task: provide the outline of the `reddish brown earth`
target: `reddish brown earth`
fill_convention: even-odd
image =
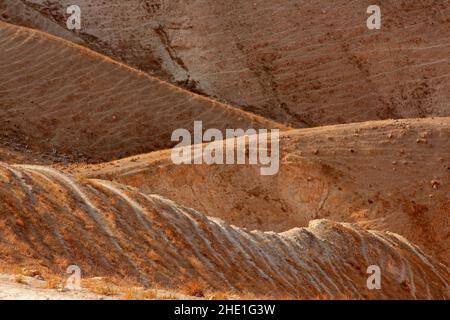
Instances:
[[[82,176],[95,177],[112,180],[136,187],[150,194],[160,194],[181,204],[223,219],[229,223],[252,230],[285,231],[298,226],[307,226],[310,220],[324,218],[339,221],[357,223],[366,228],[396,232],[421,245],[429,252],[448,264],[450,260],[450,230],[449,225],[450,195],[450,118],[383,121],[288,131],[282,134],[280,146],[280,172],[273,176],[261,176],[259,168],[251,165],[173,165],[168,151],[158,152],[95,166],[77,168],[73,170]],[[160,180],[153,177],[165,177]]]
[[[130,65],[211,97],[216,97],[247,110],[295,127],[300,127],[394,118],[412,118],[450,115],[449,93],[450,7],[447,0],[429,0],[413,1],[384,0],[376,2],[382,9],[382,30],[370,31],[366,28],[367,7],[373,3],[369,0],[357,1],[337,0],[332,5],[327,1],[300,1],[295,0],[267,1],[216,0],[213,5],[209,1],[115,0],[77,0],[82,12],[83,29],[73,35],[64,31],[67,15],[64,10],[72,4],[71,0],[23,0],[18,1],[3,1],[4,20],[37,28],[78,42]]]
[[[19,165],[11,167],[3,165],[0,169],[0,190],[2,219],[0,226],[3,235],[0,241],[2,264],[16,264],[49,269],[54,272],[61,272],[61,266],[75,260],[86,274],[128,278],[130,282],[139,280],[140,284],[176,288],[194,279],[206,283],[210,290],[251,293],[291,298],[337,297],[358,298],[448,298],[448,269],[423,253],[403,238],[391,233],[369,232],[355,226],[323,220],[312,221],[307,228],[295,228],[283,233],[279,233],[243,230],[179,205],[158,195],[144,194],[133,188],[103,180],[78,180],[47,167]],[[383,267],[384,290],[371,291],[366,288],[366,267],[373,264]]]
[[[33,270],[49,279],[64,275],[68,264],[78,264],[87,278],[97,277],[128,287],[158,288],[181,295],[190,287],[219,297],[311,299],[450,299],[450,156],[449,5],[442,1],[381,1],[383,23],[381,31],[369,31],[365,26],[367,1],[332,3],[287,1],[217,1],[208,6],[205,1],[166,1],[159,8],[154,1],[81,1],[83,30],[69,33],[65,26],[67,0],[0,0],[0,24],[0,272],[12,274],[20,270]],[[172,132],[179,128],[192,129],[194,120],[202,120],[204,128],[280,129],[280,170],[275,176],[261,176],[259,165],[176,165],[171,162]],[[369,290],[366,285],[368,266],[377,264],[382,270],[382,290]],[[22,293],[24,288],[0,283],[0,298]],[[60,298],[60,294],[30,290],[34,296]]]
[[[170,147],[175,144],[171,140],[171,133],[178,128],[193,129],[193,119],[203,121],[203,128],[225,129],[234,126],[241,128],[286,128],[281,125],[176,87],[79,46],[34,30],[18,27],[0,22],[0,59],[2,63],[0,77],[0,123],[3,139],[12,139],[34,150],[55,155],[66,155],[73,159],[88,159],[93,161],[110,160],[134,154]]]

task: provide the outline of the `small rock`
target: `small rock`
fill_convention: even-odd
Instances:
[[[30,277],[36,278],[38,277],[42,278],[42,275],[40,271],[39,270],[31,269],[24,269],[23,272],[24,275]]]
[[[427,142],[427,140],[423,138],[420,138],[416,140],[416,143],[419,144],[426,144]]]
[[[435,180],[432,180],[431,183],[432,188],[436,190],[438,190],[440,185],[439,181]]]
[[[40,275],[35,275],[33,278],[37,280],[44,281],[45,279]]]

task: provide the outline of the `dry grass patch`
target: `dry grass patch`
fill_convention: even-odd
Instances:
[[[27,284],[27,283],[24,278],[21,274],[19,274],[15,276],[15,282],[21,284]]]
[[[83,279],[82,282],[82,288],[83,288],[89,291],[98,295],[105,296],[115,296],[119,294],[120,294],[119,286],[115,284],[104,278],[92,278],[88,279]]]
[[[115,286],[111,285],[98,285],[100,286],[95,286],[88,288],[89,290],[90,291],[96,294],[104,296],[114,296],[118,295],[119,291],[118,290]]]
[[[185,294],[193,297],[204,298],[207,290],[207,288],[206,284],[202,281],[190,281],[180,286],[179,289],[181,292]]]
[[[158,298],[158,295],[157,290],[143,290],[132,288],[126,290],[125,291],[122,297],[123,300],[154,300]]]

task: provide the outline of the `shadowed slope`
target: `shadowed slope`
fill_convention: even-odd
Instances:
[[[293,229],[283,233],[248,232],[178,205],[157,195],[145,195],[132,188],[101,180],[78,180],[48,167],[32,166],[9,166],[2,164],[0,168],[0,195],[1,199],[0,232],[1,264],[35,266],[58,272],[70,263],[77,263],[88,276],[128,277],[129,281],[138,281],[144,285],[176,288],[193,279],[203,282],[210,290],[249,292],[277,297],[304,298],[331,297],[365,298],[449,298],[448,285],[449,271],[398,235],[364,230],[348,224],[341,224],[323,220],[311,221],[308,228]],[[376,264],[382,268],[382,290],[369,291],[366,286],[366,267]]]
[[[101,165],[75,168],[79,175],[109,179],[137,187],[144,192],[161,194],[183,205],[223,219],[232,224],[252,229],[282,231],[299,226],[306,226],[311,219],[326,218],[336,221],[358,223],[366,228],[399,233],[447,263],[450,258],[450,118],[384,121],[289,131],[282,134],[280,140],[280,172],[274,176],[261,176],[259,166],[239,165],[174,165],[170,159],[170,151],[158,152]]]
[[[127,0],[77,0],[82,12],[82,30],[76,34],[90,47],[132,65],[213,97],[217,97],[269,118],[301,127],[392,118],[410,118],[450,115],[450,62],[448,53],[450,49],[449,1],[435,0],[407,1],[381,0],[377,2],[382,11],[382,30],[367,30],[367,7],[375,3],[368,0],[309,1],[283,0],[276,1],[202,0],[189,1],[183,0]],[[64,29],[67,17],[65,9],[74,2],[70,0],[21,0],[28,6]],[[20,23],[22,16],[18,14],[8,20]],[[47,27],[45,31],[54,33],[55,27]]]
[[[36,150],[70,155],[75,158],[84,157],[95,161],[116,159],[128,155],[170,147],[174,144],[170,139],[173,131],[178,128],[192,129],[194,119],[203,121],[203,126],[223,130],[234,126],[245,128],[267,128],[278,127],[277,123],[272,122],[178,88],[151,77],[89,50],[66,41],[40,32],[11,25],[0,22],[0,124],[3,134],[23,143]]]
[[[41,30],[56,36],[61,37],[76,43],[84,45],[89,45],[74,33],[67,29],[66,25],[60,25],[50,17],[44,15],[31,6],[24,2],[19,0],[0,0],[0,20],[22,26]],[[52,7],[47,9],[51,12],[55,12]]]

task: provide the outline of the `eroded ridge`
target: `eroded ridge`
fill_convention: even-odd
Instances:
[[[174,288],[193,279],[203,282],[212,290],[247,292],[278,297],[303,298],[340,298],[345,292],[345,298],[427,298],[442,299],[449,298],[449,269],[424,254],[420,249],[396,234],[363,230],[353,225],[322,220],[312,220],[307,228],[296,228],[282,233],[250,231],[229,225],[216,218],[210,218],[192,209],[185,208],[160,196],[141,193],[136,189],[104,180],[74,178],[49,167],[22,165],[9,166],[0,164],[0,194],[1,198],[0,243],[2,262],[6,264],[40,266],[57,273],[69,263],[77,263],[86,275],[97,276],[124,277],[148,286],[155,285]],[[371,291],[366,286],[366,268],[371,265],[378,265],[382,271],[382,289]]]
[[[221,219],[230,224],[249,229],[281,232],[297,227],[306,227],[310,220],[323,218],[340,222],[357,223],[366,229],[394,232],[403,236],[422,248],[430,255],[449,266],[450,260],[450,117],[429,119],[390,120],[287,131],[280,135],[280,161],[279,172],[273,176],[262,176],[258,167],[253,165],[177,165],[172,162],[170,150],[156,152],[93,166],[79,166],[70,171],[78,175],[91,178],[104,179],[135,187],[146,193],[155,193],[170,199],[179,204]]]
[[[69,155],[74,159],[88,159],[98,162],[170,147],[177,144],[170,139],[173,131],[179,128],[193,129],[193,118],[202,122],[206,128],[215,128],[224,132],[228,128],[285,128],[284,126],[179,88],[85,48],[65,40],[34,30],[0,22],[0,124],[4,136],[14,140],[37,152]]]
[[[300,127],[394,118],[408,118],[450,115],[449,94],[449,59],[450,31],[448,18],[450,9],[447,1],[432,0],[410,1],[381,0],[382,24],[380,30],[368,30],[366,25],[368,2],[337,0],[331,7],[328,1],[300,1],[286,0],[272,1],[256,0],[252,1],[206,0],[189,1],[131,0],[76,0],[82,11],[82,28],[77,36],[86,46],[178,84],[213,97],[217,97],[274,120]],[[73,4],[73,0],[22,0],[22,10],[7,1],[4,11],[10,22],[31,25],[53,34],[59,34],[73,41],[74,33],[62,33],[67,17],[65,9]],[[164,3],[165,6],[152,11],[151,4]],[[43,24],[38,18],[54,21],[53,25]],[[26,15],[38,16],[30,21]]]

